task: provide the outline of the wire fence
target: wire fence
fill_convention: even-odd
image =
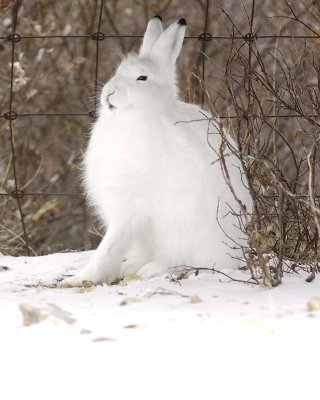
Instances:
[[[18,112],[13,108],[14,88],[14,61],[21,42],[26,41],[39,41],[47,39],[60,39],[72,41],[80,39],[94,42],[95,46],[94,74],[92,78],[95,90],[95,99],[97,99],[100,61],[100,50],[101,42],[107,40],[113,40],[117,38],[141,38],[141,35],[113,34],[106,34],[101,31],[101,23],[104,16],[104,0],[100,0],[97,28],[91,34],[75,35],[65,34],[45,35],[24,35],[24,32],[19,31],[19,8],[23,2],[16,0],[12,9],[12,32],[6,36],[1,36],[0,41],[6,46],[11,46],[11,57],[10,88],[8,108],[2,112],[0,117],[7,121],[10,134],[9,139],[11,148],[14,188],[10,193],[0,193],[0,196],[10,197],[15,200],[21,223],[26,253],[30,256],[30,242],[21,203],[26,196],[38,197],[43,196],[65,197],[80,196],[76,193],[42,192],[29,191],[22,189],[23,185],[18,179],[17,162],[19,155],[15,146],[15,124],[17,119],[33,117],[49,119],[59,117],[63,118],[70,116],[78,118],[87,118],[93,121],[96,117],[97,102],[89,112],[55,113],[46,112],[38,113],[36,109],[33,113]],[[211,17],[210,0],[205,0],[205,17],[203,23],[203,31],[196,35],[186,36],[186,40],[201,42],[202,59],[201,64],[201,78],[205,83],[206,75],[206,69],[210,68],[206,54],[208,47],[214,41],[230,41],[241,40],[248,48],[247,85],[248,104],[250,105],[252,93],[251,87],[252,81],[252,54],[254,43],[272,39],[277,40],[285,40],[320,41],[320,36],[315,34],[307,35],[260,34],[254,31],[254,22],[256,10],[256,1],[252,0],[249,18],[249,31],[243,34],[235,30],[232,35],[214,35],[208,32],[208,23]],[[290,112],[277,115],[277,118],[301,118],[300,114]],[[238,119],[239,115],[229,115],[227,116],[219,116],[220,119]],[[201,99],[203,104],[205,101],[205,95],[202,91]],[[274,115],[264,115],[263,118],[274,118]],[[318,114],[309,115],[310,118],[317,118]],[[252,114],[248,116],[245,118],[253,118]]]

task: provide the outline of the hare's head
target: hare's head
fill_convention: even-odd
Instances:
[[[183,18],[172,24],[163,32],[161,17],[155,16],[149,22],[144,37],[142,45],[138,54],[128,55],[119,66],[115,74],[104,87],[102,93],[101,100],[102,112],[105,108],[109,112],[114,112],[118,110],[141,109],[150,109],[150,104],[162,106],[177,98],[177,88],[175,80],[175,63],[181,49],[184,37],[186,26],[186,22]]]

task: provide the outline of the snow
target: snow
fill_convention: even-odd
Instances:
[[[320,325],[320,310],[309,311],[306,305],[310,297],[320,297],[320,279],[316,278],[312,283],[305,283],[305,274],[286,274],[282,285],[273,289],[231,281],[222,275],[205,273],[190,277],[177,283],[164,276],[145,281],[133,280],[119,285],[64,289],[51,287],[58,277],[84,266],[92,252],[54,254],[41,257],[18,257],[0,256],[0,333],[1,357],[0,362],[1,398],[6,400],[27,399],[151,399],[255,399],[306,398],[310,400],[319,398],[318,368],[320,351],[319,341]],[[241,271],[223,270],[237,279],[248,280],[248,273]]]

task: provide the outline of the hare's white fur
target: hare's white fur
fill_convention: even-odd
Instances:
[[[156,16],[149,23],[139,55],[129,55],[120,65],[115,74],[102,90],[99,118],[93,126],[92,133],[84,159],[84,182],[89,203],[94,207],[107,231],[101,243],[87,266],[78,275],[65,279],[65,284],[75,286],[86,280],[109,283],[135,273],[144,278],[163,273],[176,266],[187,265],[197,267],[211,267],[215,264],[220,267],[235,265],[235,260],[230,257],[230,249],[224,242],[229,240],[223,231],[236,240],[241,233],[234,225],[237,221],[230,215],[230,208],[239,209],[225,181],[218,158],[221,138],[215,125],[197,106],[179,101],[175,79],[175,62],[181,48],[185,30],[185,20],[180,20],[163,32],[160,19]],[[237,193],[244,203],[249,203],[249,195],[244,185],[239,160],[233,155],[228,155],[226,159],[232,184],[238,189]],[[210,136],[210,144],[217,152],[212,151],[206,138]]]

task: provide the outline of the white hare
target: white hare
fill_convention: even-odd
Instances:
[[[185,19],[180,19],[163,31],[161,18],[157,16],[149,21],[139,54],[128,55],[120,65],[115,74],[103,88],[98,119],[94,125],[83,163],[84,182],[89,203],[93,206],[107,230],[104,237],[89,263],[76,275],[65,279],[64,284],[72,286],[81,285],[84,280],[90,280],[95,284],[103,282],[111,283],[132,274],[145,278],[164,273],[176,266],[186,265],[196,267],[228,267],[237,263],[229,254],[231,249],[223,242],[228,241],[225,232],[236,241],[241,233],[235,227],[236,221],[229,211],[231,207],[240,210],[225,181],[217,155],[219,151],[221,138],[213,123],[198,106],[185,103],[179,100],[175,74],[175,63],[182,46],[186,25]],[[239,196],[244,203],[249,202],[249,194],[243,183],[241,168],[237,157],[229,154],[226,158],[232,183],[236,188]],[[210,130],[210,143],[217,152],[213,151],[206,139]]]

